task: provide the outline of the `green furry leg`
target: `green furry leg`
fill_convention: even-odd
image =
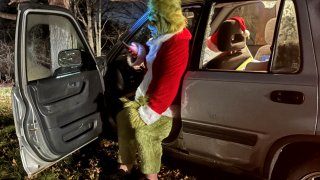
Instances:
[[[141,165],[140,170],[145,174],[152,174],[157,173],[160,171],[162,152],[162,140],[168,136],[171,130],[172,126],[172,118],[166,117],[167,116],[162,116],[159,120],[152,124],[148,126],[140,127],[142,128],[137,128],[135,134],[137,142],[138,154],[141,160]]]
[[[133,164],[136,159],[136,153],[138,150],[138,154],[141,160],[141,168],[142,173],[147,174],[154,174],[160,171],[162,152],[162,140],[168,136],[171,130],[172,126],[172,118],[161,116],[159,120],[154,123],[150,125],[146,125],[141,119],[138,111],[139,107],[147,103],[147,98],[140,98],[139,102],[135,101],[131,101],[125,98],[120,99],[124,104],[124,109],[118,113],[116,118],[117,120],[118,134],[119,152],[118,162],[122,164]]]
[[[118,113],[116,119],[117,119],[118,137],[119,151],[118,162],[122,164],[132,164],[135,162],[136,156],[136,142],[134,134],[134,129],[132,129],[128,118],[130,116],[128,112],[129,108],[124,109]]]

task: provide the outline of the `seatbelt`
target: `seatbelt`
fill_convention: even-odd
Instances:
[[[240,66],[238,66],[236,70],[240,71],[244,70],[244,69],[247,65],[249,63],[254,59],[251,57],[248,58],[248,59],[243,62]]]

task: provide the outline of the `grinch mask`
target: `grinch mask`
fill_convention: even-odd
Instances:
[[[181,0],[149,0],[148,7],[150,10],[150,14],[148,18],[150,23],[150,27],[149,28],[151,31],[153,38],[157,38],[159,36],[166,34],[172,33],[176,33],[182,31],[186,26],[186,18],[183,16],[181,6]]]

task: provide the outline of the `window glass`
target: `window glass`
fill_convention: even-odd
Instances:
[[[214,28],[212,24],[212,17],[214,16],[214,12],[219,10],[217,9],[215,9],[214,6],[212,6],[210,12],[210,16],[209,14],[210,19],[208,21],[206,25],[205,35],[204,42],[202,45],[202,49],[200,61],[200,66],[199,68],[201,69],[212,59],[218,55],[220,54],[211,50],[207,47],[206,42],[212,33],[212,32]]]
[[[265,1],[249,3],[247,2],[239,3],[230,11],[230,6],[226,3],[213,8],[207,26],[202,50],[202,54],[199,67],[200,69],[217,70],[257,71],[262,72],[267,72],[268,62],[271,53],[270,49],[273,37],[276,21],[272,21],[276,18],[277,10],[277,0],[272,1]],[[271,21],[274,23],[269,23]]]
[[[267,43],[265,39],[265,27],[267,23],[271,18],[275,18],[276,16],[276,3],[274,0],[273,3],[268,6],[261,2],[241,6],[235,9],[228,17],[240,16],[241,17],[245,20],[245,23],[247,28],[250,33],[250,35],[247,40],[247,45],[250,46],[257,46],[266,45]],[[256,50],[252,47],[251,49],[254,55]],[[269,2],[270,3],[273,1]]]
[[[33,14],[28,15],[26,38],[26,53],[27,75],[28,81],[36,80],[58,75],[72,73],[79,70],[82,63],[81,59],[81,55],[84,51],[84,47],[79,37],[72,24],[65,17],[53,15]]]
[[[295,73],[299,71],[301,62],[300,57],[299,37],[298,32],[296,14],[294,4],[292,0],[284,0],[283,9],[278,17],[278,9],[281,1],[271,0],[256,2],[230,3],[220,4],[213,8],[210,15],[206,29],[205,37],[203,43],[199,68],[205,70],[235,71],[262,72],[267,73],[270,66],[270,72],[275,73]],[[277,21],[277,16],[279,19],[279,30],[275,33],[275,28]],[[236,7],[230,11],[230,4],[232,4]],[[273,39],[277,39],[273,45]],[[248,31],[249,35],[244,32]],[[277,37],[273,38],[276,33]]]
[[[187,21],[187,27],[192,34],[194,34],[194,31],[197,24],[195,23],[199,22],[196,20],[198,19],[201,8],[200,6],[192,6],[190,7],[184,7],[183,10],[183,15],[186,17]]]
[[[275,48],[274,58],[272,63],[271,70],[274,73],[295,73],[299,71],[301,62],[300,55],[299,37],[298,32],[296,14],[294,4],[291,0],[285,0],[283,9],[280,21],[279,31]]]

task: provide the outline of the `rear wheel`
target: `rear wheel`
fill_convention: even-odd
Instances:
[[[292,168],[289,172],[287,178],[287,180],[320,180],[320,157],[318,157],[314,159],[311,159]]]

